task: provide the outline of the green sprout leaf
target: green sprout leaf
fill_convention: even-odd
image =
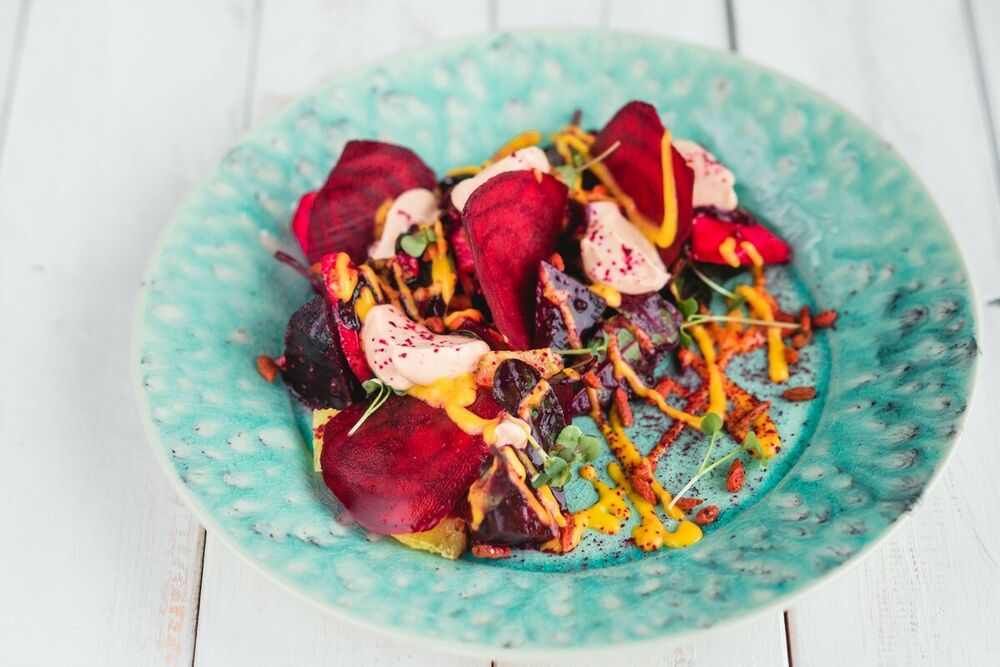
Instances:
[[[578,445],[578,450],[584,462],[592,462],[600,455],[601,448],[599,439],[593,436],[585,435],[580,438]]]
[[[679,331],[678,342],[682,347],[687,348],[691,348],[693,345],[693,340],[689,334],[684,330],[682,329]]]
[[[757,453],[759,458],[759,462],[762,467],[766,467],[768,458],[762,444],[760,442],[754,431],[748,431],[743,443],[743,448],[748,451],[753,451]]]
[[[571,424],[562,429],[556,439],[556,444],[565,447],[575,446],[583,434],[581,428]]]
[[[708,412],[702,419],[700,423],[700,429],[705,435],[713,436],[719,432],[723,425],[723,421],[715,412]]]
[[[689,319],[698,312],[698,302],[693,298],[688,298],[680,301],[679,306],[685,320]]]
[[[531,481],[532,488],[539,488],[549,483],[550,479],[548,475],[544,472],[540,472],[533,477]]]
[[[429,243],[425,234],[419,233],[416,235],[407,235],[400,238],[400,246],[403,251],[409,255],[416,258],[421,258]]]
[[[381,391],[385,385],[379,380],[375,379],[370,379],[362,382],[362,387],[366,393],[367,396],[371,396],[376,393]]]

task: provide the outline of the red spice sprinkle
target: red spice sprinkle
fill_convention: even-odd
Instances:
[[[703,500],[698,498],[683,497],[676,500],[675,507],[676,507],[685,512],[689,512],[699,505],[703,503]]]
[[[709,505],[698,512],[695,517],[695,522],[700,525],[708,525],[714,522],[717,518],[720,510],[718,506],[714,505]]]
[[[483,544],[476,544],[471,547],[471,551],[473,555],[480,558],[493,559],[502,559],[510,556],[512,551],[511,547],[507,546],[499,546]]]
[[[733,460],[728,473],[726,484],[727,491],[731,493],[735,493],[741,490],[744,486],[746,477],[744,467],[741,460],[737,458]]]
[[[832,327],[837,319],[838,313],[834,309],[821,312],[812,318],[813,327],[818,329]]]
[[[279,369],[277,364],[271,357],[264,355],[259,355],[256,360],[258,372],[267,382],[273,382],[277,375]]]
[[[628,396],[624,389],[620,387],[616,387],[614,394],[614,399],[615,407],[622,421],[622,425],[628,427],[634,425],[634,417],[628,401]]]

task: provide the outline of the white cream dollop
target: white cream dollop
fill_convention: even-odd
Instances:
[[[690,140],[675,140],[672,144],[690,165],[694,173],[693,206],[713,206],[725,210],[735,209],[739,203],[734,189],[735,179],[733,172],[716,160],[715,156],[702,146]]]
[[[451,192],[451,201],[459,211],[463,211],[468,199],[476,189],[492,177],[506,172],[524,170],[536,170],[546,173],[550,173],[550,164],[543,150],[534,145],[516,151],[509,156],[500,160],[484,169],[477,174],[456,184]]]
[[[528,436],[530,432],[530,426],[524,421],[505,413],[499,424],[494,429],[494,436],[495,440],[492,444],[498,447],[503,446],[511,446],[517,449],[524,449],[527,444]]]
[[[581,242],[581,255],[584,271],[591,281],[607,285],[624,294],[643,294],[661,289],[669,279],[669,274],[656,248],[633,224],[624,217],[615,202],[603,201],[589,204],[587,208],[588,224],[585,235]]]
[[[432,191],[422,188],[416,188],[405,191],[395,199],[388,210],[380,239],[369,248],[369,256],[373,259],[386,259],[395,256],[396,252],[395,247],[398,238],[413,226],[420,223],[433,223],[438,215],[437,199]]]
[[[404,391],[415,385],[426,385],[443,378],[451,378],[474,371],[480,357],[491,349],[486,343],[476,339],[454,335],[438,335],[409,319],[395,306],[387,304],[373,306],[365,317],[362,329],[362,345],[368,365],[379,379],[397,390]]]

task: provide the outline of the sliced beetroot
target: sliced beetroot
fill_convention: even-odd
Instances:
[[[720,251],[720,246],[729,238],[733,238],[735,242],[733,250],[741,265],[752,265],[751,259],[741,245],[741,241],[748,241],[754,246],[766,264],[787,263],[791,257],[790,246],[757,221],[746,211],[737,209],[738,212],[723,212],[716,209],[699,209],[692,226],[691,247],[691,257],[697,261],[718,264],[728,264]]]
[[[363,382],[374,377],[363,351],[360,339],[361,323],[358,318],[353,303],[353,298],[347,301],[342,300],[338,294],[339,289],[336,283],[338,273],[336,270],[337,254],[328,254],[321,259],[321,274],[325,289],[325,294],[330,306],[339,339],[341,350],[351,371],[359,381]],[[345,270],[357,276],[357,267],[350,261]]]
[[[534,298],[538,264],[553,252],[566,212],[567,188],[552,175],[523,170],[504,173],[491,178],[473,192],[464,209],[463,226],[473,256],[478,283],[499,331],[507,337],[515,350],[531,348],[534,325]]]
[[[539,265],[535,299],[534,347],[570,348],[574,340],[578,344],[590,334],[606,308],[606,301],[580,282],[543,260]]]
[[[394,395],[368,418],[352,436],[347,434],[368,407],[368,402],[353,405],[336,415],[325,427],[321,463],[325,483],[361,526],[378,534],[402,534],[429,530],[448,514],[476,479],[490,451],[481,437],[466,434],[454,424],[444,411],[411,397]],[[493,410],[495,416],[497,408],[490,398],[486,400]]]
[[[677,343],[681,324],[683,319],[679,311],[668,301],[658,293],[650,293],[641,295],[622,295],[622,300],[617,310],[629,320],[633,325],[647,334],[657,353],[661,353],[673,347]]]
[[[662,223],[664,214],[663,173],[661,161],[661,147],[665,129],[655,108],[645,102],[633,101],[624,105],[597,135],[590,153],[599,155],[610,149],[616,142],[620,142],[619,147],[604,159],[603,163],[623,192],[633,200],[639,212],[651,223],[658,226]],[[668,247],[659,249],[664,262],[668,267],[679,255],[690,233],[694,177],[693,172],[679,152],[671,146],[672,169],[677,200],[677,227],[673,243]]]
[[[318,191],[305,193],[300,199],[296,211],[291,222],[291,229],[305,255],[309,257],[308,246],[308,237],[311,217],[314,204]]]
[[[350,141],[346,145],[337,163],[318,192],[312,207],[307,239],[304,249],[310,262],[318,261],[325,253],[346,252],[356,263],[366,260],[368,247],[374,242],[375,216],[380,206],[408,190],[415,188],[434,189],[436,182],[435,175],[413,152],[400,146],[374,141]]]
[[[282,371],[282,377],[292,392],[305,404],[313,409],[328,408],[342,409],[361,395],[360,386],[350,371],[342,351],[335,321],[329,305],[323,297],[316,296],[292,315],[288,324],[285,340],[285,365]]]

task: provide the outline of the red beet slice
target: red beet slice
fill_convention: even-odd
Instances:
[[[335,267],[338,255],[330,254],[323,257],[321,273],[323,277],[326,297],[329,304],[340,342],[340,348],[350,369],[361,383],[374,377],[373,373],[364,354],[360,340],[361,323],[353,306],[353,300],[345,302],[338,297],[336,286],[331,283],[336,274]],[[357,268],[353,263],[349,263],[348,269],[356,272]]]
[[[514,349],[529,349],[532,343],[534,323],[534,297],[538,264],[553,252],[566,213],[567,188],[551,175],[522,170],[497,175],[476,189],[466,204],[463,217],[463,226],[472,251],[478,282],[499,331],[505,335]]]
[[[620,188],[634,201],[640,213],[655,225],[663,220],[663,171],[661,167],[661,144],[665,129],[655,108],[645,102],[631,101],[621,108],[596,137],[591,153],[598,155],[609,149],[617,141],[621,142],[617,149],[602,161]],[[660,248],[660,254],[666,265],[670,266],[679,254],[690,233],[694,176],[693,172],[679,152],[671,146],[672,165],[677,196],[677,229],[674,241],[668,248]]]
[[[351,406],[335,416],[325,427],[321,464],[325,483],[361,526],[378,534],[403,534],[430,529],[449,513],[479,475],[480,467],[490,452],[482,437],[465,434],[448,417],[444,411],[411,397],[394,395],[365,421],[352,437],[347,434],[368,407],[368,402]],[[490,397],[483,398],[472,408],[474,412],[495,416],[500,409]]]
[[[315,191],[304,194],[300,199],[296,211],[291,222],[291,229],[305,255],[308,256],[308,235],[313,206],[318,192]]]
[[[374,240],[374,220],[376,212],[384,202],[414,188],[434,189],[436,180],[433,172],[410,150],[399,146],[375,141],[350,141],[346,145],[337,163],[330,173],[326,182],[317,194],[312,208],[305,250],[310,262],[318,261],[325,253],[346,252],[356,263],[366,260],[368,248]]]
[[[720,219],[718,212],[712,210],[700,211],[694,218],[691,240],[691,257],[697,261],[718,264],[728,264],[719,251],[719,247],[727,238],[732,237],[736,240],[734,251],[741,265],[749,265],[753,262],[740,245],[740,241],[748,241],[754,245],[766,264],[787,263],[791,256],[790,246],[742,210],[738,216],[728,215],[729,219]]]

